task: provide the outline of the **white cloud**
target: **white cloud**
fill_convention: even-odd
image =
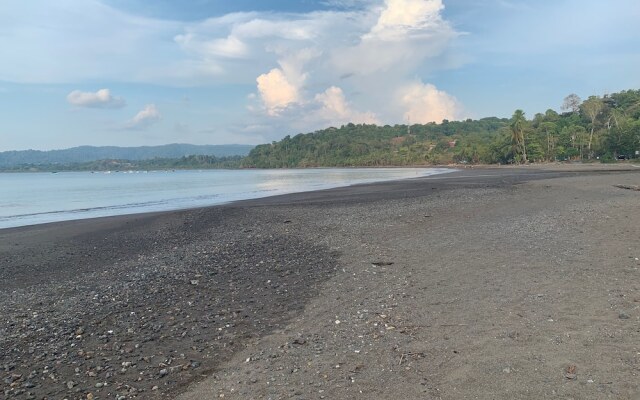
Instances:
[[[369,34],[365,35],[366,39],[376,38],[384,40],[398,40],[402,39],[408,35],[415,35],[436,29],[437,30],[447,25],[442,19],[439,13],[445,8],[441,0],[385,0],[385,6],[380,15],[376,24],[371,30]]]
[[[435,58],[443,54],[452,41],[459,35],[447,21],[443,20],[441,13],[444,8],[441,0],[386,0],[384,6],[376,11],[372,11],[373,22],[355,45],[342,47],[333,51],[332,62],[337,69],[343,74],[354,73],[365,75],[393,72],[401,75],[403,79],[408,73],[424,63],[426,59]]]
[[[279,102],[269,100],[260,81],[257,89],[268,116],[278,118],[292,126],[320,127],[324,124],[339,125],[346,122],[363,123],[398,122],[410,115],[415,122],[451,119],[460,114],[460,105],[452,97],[430,85],[414,84],[417,68],[425,69],[425,61],[430,60],[435,64],[458,34],[442,16],[443,5],[441,0],[386,0],[381,7],[372,6],[360,11],[345,11],[328,15],[316,13],[307,33],[312,36],[317,30],[322,31],[312,40],[287,41],[287,51],[282,50],[282,45],[270,45],[269,50],[278,57],[276,62],[281,68],[269,72],[281,81],[270,92],[280,94]],[[292,25],[293,21],[281,21],[282,25]],[[369,112],[361,112],[357,109],[369,109]],[[399,87],[404,92],[399,96]]]
[[[241,40],[237,36],[231,35],[225,38],[207,40],[198,37],[192,33],[188,33],[175,36],[174,40],[184,49],[205,58],[213,58],[217,57],[230,58],[247,58],[249,51],[248,46]]]
[[[70,92],[67,96],[67,101],[74,106],[96,108],[119,108],[124,107],[125,103],[124,99],[121,97],[112,96],[109,89],[101,89],[96,92],[84,92],[77,90]]]
[[[452,96],[443,91],[438,90],[434,85],[420,82],[415,82],[399,90],[398,96],[402,105],[408,110],[404,113],[404,118],[412,123],[426,123],[433,122],[440,123],[443,119],[455,120],[460,118],[462,112],[461,107],[457,100]]]
[[[298,129],[302,132],[340,122],[373,122],[396,123],[402,121],[405,113],[413,113],[413,102],[404,101],[396,93],[419,78],[436,71],[450,58],[449,49],[459,34],[442,15],[442,0],[326,0],[336,9],[303,13],[253,12],[234,13],[198,21],[169,21],[135,16],[115,9],[98,0],[63,0],[57,1],[33,0],[36,4],[28,7],[10,2],[8,13],[12,18],[4,22],[0,12],[0,47],[11,63],[0,63],[0,79],[11,82],[52,83],[101,81],[108,82],[147,83],[177,87],[254,86],[254,94],[248,98],[249,115],[230,112],[228,125],[234,126],[233,117],[247,124],[272,128],[272,135],[281,135],[284,130]],[[129,129],[144,127],[158,120],[160,114],[155,107],[142,111],[126,124]],[[57,61],[43,69],[43,59]],[[438,96],[444,102],[447,96]]]
[[[298,101],[299,97],[297,88],[287,80],[287,78],[281,69],[274,68],[270,72],[258,76],[257,81],[257,86],[262,100],[268,114],[274,116],[278,115],[282,110],[291,104]]]
[[[161,119],[161,115],[157,108],[154,104],[148,104],[140,111],[129,121],[125,124],[125,128],[133,130],[139,130],[147,128],[157,122]]]
[[[339,126],[350,122],[353,123],[376,124],[380,123],[374,114],[370,112],[358,112],[353,110],[351,104],[347,101],[341,88],[333,86],[322,93],[316,95],[315,99],[321,106],[318,115],[321,119],[329,125]]]
[[[262,74],[257,77],[257,88],[265,110],[269,115],[278,116],[283,109],[292,105],[302,105],[305,101],[301,92],[307,79],[308,75],[304,70],[306,64],[313,59],[318,57],[320,54],[316,49],[310,48],[303,48],[298,51],[292,52],[283,52],[279,61],[280,68],[271,69],[268,73]]]

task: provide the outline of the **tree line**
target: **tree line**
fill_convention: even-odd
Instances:
[[[106,159],[88,162],[64,163],[22,164],[4,168],[0,170],[7,172],[51,172],[74,171],[120,171],[177,170],[210,169],[228,169],[239,168],[244,156],[234,156],[218,157],[210,155],[190,155],[177,158],[156,158],[144,160],[128,160]]]
[[[584,101],[574,94],[565,97],[560,114],[551,108],[528,119],[523,110],[516,110],[510,119],[491,117],[478,120],[454,121],[444,120],[441,124],[387,125],[347,124],[338,128],[333,127],[306,134],[287,136],[280,141],[255,147],[239,164],[243,167],[266,168],[338,166],[420,165],[458,163],[515,164],[538,162],[598,160],[604,162],[638,157],[636,152],[640,151],[640,90],[629,90],[602,96],[591,96]]]

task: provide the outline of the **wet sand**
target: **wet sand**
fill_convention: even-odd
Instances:
[[[639,391],[640,353],[639,342],[640,193],[612,186],[640,184],[640,168],[550,167],[467,169],[437,176],[280,196],[194,210],[95,219],[0,230],[0,392],[8,398],[173,398],[400,398],[634,398]]]

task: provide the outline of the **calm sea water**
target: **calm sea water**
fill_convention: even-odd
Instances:
[[[165,171],[96,173],[86,172],[42,173],[0,173],[0,228],[12,227],[68,220],[144,212],[174,210],[219,204],[237,200],[250,199],[288,193],[316,190],[369,182],[411,178],[447,172],[449,170],[433,168],[373,169],[359,168],[355,169],[248,170]]]

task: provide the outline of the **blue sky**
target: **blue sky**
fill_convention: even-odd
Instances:
[[[389,124],[412,123],[492,116],[509,117],[516,108],[523,108],[528,115],[558,107],[569,92],[584,97],[640,87],[640,4],[635,0],[370,0],[214,0],[171,1],[167,0],[34,0],[3,4],[0,15],[0,150],[65,148],[80,145],[152,145],[178,142],[199,144],[262,143],[347,122]]]

